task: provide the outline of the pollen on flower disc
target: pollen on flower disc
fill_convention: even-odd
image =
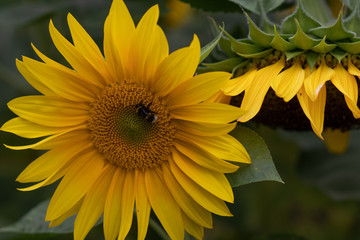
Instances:
[[[175,135],[175,128],[171,123],[170,114],[163,101],[145,88],[135,83],[123,82],[106,87],[98,98],[92,104],[88,124],[94,146],[103,154],[106,161],[117,166],[128,170],[133,169],[137,169],[152,168],[158,166],[162,161],[166,161],[168,156],[171,152],[172,141]],[[148,115],[139,113],[142,109],[146,109],[145,113],[151,114],[155,116],[155,121],[150,121]]]

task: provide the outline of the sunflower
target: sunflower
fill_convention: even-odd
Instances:
[[[48,185],[62,178],[47,209],[46,221],[50,221],[50,226],[57,226],[70,216],[77,213],[74,228],[74,239],[83,239],[102,215],[105,239],[124,239],[129,232],[135,211],[137,217],[138,239],[145,239],[151,208],[172,239],[184,239],[184,230],[198,239],[203,237],[203,229],[212,227],[212,213],[224,216],[232,216],[225,202],[234,202],[232,189],[224,174],[236,171],[239,167],[230,162],[250,163],[249,155],[241,144],[228,134],[236,125],[232,121],[240,117],[242,110],[228,105],[206,101],[220,89],[232,75],[225,72],[213,72],[194,76],[200,57],[200,44],[196,34],[190,45],[169,54],[167,39],[158,24],[159,10],[157,4],[147,11],[136,27],[123,1],[114,0],[104,26],[104,57],[94,42],[71,14],[67,16],[73,44],[63,37],[50,21],[50,35],[56,47],[74,69],[70,69],[47,57],[34,47],[35,51],[43,62],[24,57],[16,62],[18,69],[30,84],[42,94],[16,98],[8,103],[9,108],[18,116],[5,123],[0,129],[27,138],[46,137],[33,144],[8,148],[18,150],[31,148],[49,150],[27,166],[16,180],[22,183],[38,183],[21,190],[28,191]]]

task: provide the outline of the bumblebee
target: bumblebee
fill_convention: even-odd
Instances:
[[[157,113],[151,110],[150,111],[150,107],[152,103],[149,103],[146,107],[141,101],[140,103],[135,105],[135,107],[139,116],[145,118],[146,121],[152,123],[157,122],[155,121],[159,118],[155,115]]]

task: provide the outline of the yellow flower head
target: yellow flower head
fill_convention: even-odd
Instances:
[[[18,69],[30,84],[43,95],[20,97],[9,102],[8,107],[19,116],[4,124],[1,129],[27,138],[46,137],[40,141],[31,145],[10,148],[18,150],[31,148],[49,150],[30,164],[17,178],[20,183],[40,182],[23,190],[33,190],[52,183],[62,178],[52,198],[47,211],[46,219],[52,227],[58,225],[68,217],[77,213],[74,229],[74,239],[83,239],[102,214],[105,239],[124,239],[131,226],[135,206],[138,226],[138,239],[145,239],[151,208],[172,239],[184,239],[184,230],[199,239],[203,237],[203,227],[212,228],[212,213],[224,216],[232,216],[224,201],[233,202],[233,193],[230,185],[224,174],[236,171],[238,167],[227,161],[250,163],[249,155],[241,144],[228,134],[236,124],[230,122],[240,117],[241,112],[238,108],[218,103],[205,102],[230,79],[231,74],[223,72],[213,72],[194,76],[200,57],[200,44],[196,35],[189,46],[169,54],[167,39],[157,23],[159,15],[158,5],[147,11],[136,27],[123,1],[115,0],[105,23],[104,38],[104,57],[94,42],[71,14],[67,16],[73,43],[64,38],[50,21],[50,33],[55,46],[74,69],[68,68],[48,58],[34,47],[36,52],[43,62],[24,57],[22,61],[17,60]]]

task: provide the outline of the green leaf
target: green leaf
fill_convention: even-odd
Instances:
[[[36,206],[27,213],[18,221],[11,225],[6,227],[0,228],[0,232],[10,232],[17,233],[34,234],[55,233],[59,234],[70,233],[74,231],[73,225],[74,227],[75,216],[70,217],[61,224],[59,226],[50,228],[48,227],[49,223],[45,221],[46,212],[49,204],[50,200],[45,200]],[[102,221],[102,217],[95,225],[99,225]]]
[[[295,20],[296,18],[298,22],[302,28],[303,31],[307,33],[310,29],[315,28],[321,26],[321,24],[316,20],[312,17],[303,9],[302,2],[299,0],[296,8],[294,13],[290,15],[284,19],[281,26],[282,32],[282,33],[289,34],[295,34],[297,30],[297,26],[296,25]]]
[[[250,129],[243,126],[238,125],[230,134],[243,144],[246,149],[251,157],[252,163],[248,165],[249,164],[241,164],[239,170],[234,173],[228,174],[227,173],[227,177],[231,185],[234,187],[255,182],[264,181],[275,181],[283,183],[283,182],[276,169],[274,164],[270,153],[264,141],[257,133]]]
[[[326,43],[326,36],[324,36],[324,37],[320,43],[311,48],[312,51],[319,53],[326,53],[331,51],[336,48],[336,44],[330,44]]]
[[[203,47],[202,46],[200,55],[199,64],[204,61],[204,59],[208,56],[218,43],[222,37],[223,31],[220,31],[216,37],[209,43]],[[213,18],[212,21],[214,21]]]
[[[297,28],[297,30],[295,35],[289,38],[290,43],[291,42],[297,47],[304,50],[308,50],[310,49],[321,42],[322,41],[318,40],[312,38],[305,34],[296,18],[295,20]]]
[[[285,0],[264,0],[266,1],[261,0],[228,0],[232,2],[233,2],[242,7],[252,12],[257,14],[261,14],[260,5],[262,1],[263,1],[263,5],[265,12],[269,12],[275,9],[282,4]]]
[[[239,57],[234,57],[236,58],[231,58],[215,63],[203,63],[203,65],[209,68],[214,71],[223,71],[232,72],[234,68],[244,61],[246,59]]]
[[[306,58],[307,62],[309,65],[311,69],[312,70],[319,58],[320,54],[315,52],[309,51],[306,54]]]
[[[255,43],[258,45],[265,47],[269,47],[270,45],[271,40],[272,42],[273,36],[270,34],[266,33],[259,28],[257,26],[248,15],[245,11],[245,14],[248,20],[249,28],[249,36],[253,41]]]
[[[339,42],[337,43],[338,47],[339,47],[345,51],[352,54],[359,54],[360,52],[360,41],[356,42],[348,43],[343,43]]]
[[[335,48],[334,50],[329,53],[334,56],[340,63],[341,61],[347,54],[348,53],[338,48]]]
[[[342,19],[342,12],[340,12],[338,17],[337,20],[334,25],[326,27],[321,27],[315,28],[310,30],[310,33],[315,35],[316,36],[323,38],[324,36],[331,41],[335,41],[343,40],[349,38],[355,37],[356,34],[352,32],[345,29]]]
[[[287,41],[281,36],[279,35],[277,31],[276,26],[274,26],[274,37],[271,43],[270,44],[272,47],[280,51],[285,52],[290,51],[296,48],[295,45]]]

